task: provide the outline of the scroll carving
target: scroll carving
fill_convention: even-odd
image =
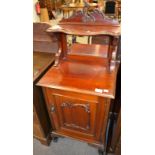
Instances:
[[[71,109],[79,106],[85,109],[85,111],[88,115],[88,121],[86,127],[82,127],[74,123],[66,123],[65,121],[64,125],[66,126],[75,128],[85,130],[89,130],[90,128],[90,108],[89,104],[77,104],[67,103],[65,102],[61,104],[61,107],[64,108],[70,108]]]
[[[90,12],[89,10],[89,6],[85,6],[87,7],[84,7],[83,12],[82,10],[78,11],[76,11],[73,15],[66,19],[62,19],[64,20],[60,21],[60,24],[63,24],[63,22],[71,22],[73,23],[75,19],[75,22],[84,23],[88,24],[89,23],[101,22],[99,23],[101,24],[103,23],[104,25],[105,22],[113,25],[113,24],[115,25],[119,25],[119,24],[118,20],[114,19],[111,19],[105,16],[105,14],[97,8],[96,8]]]
[[[61,107],[65,108],[65,107],[70,108],[77,107],[75,106],[80,106],[84,108],[87,113],[90,113],[90,108],[89,104],[77,104],[65,103],[65,102],[61,104]]]

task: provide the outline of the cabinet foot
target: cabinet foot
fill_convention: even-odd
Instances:
[[[40,140],[40,143],[43,145],[49,146],[50,144],[50,142],[46,140]]]
[[[54,137],[52,138],[53,142],[57,143],[58,141],[58,137]]]
[[[41,144],[48,146],[50,145],[52,138],[49,134],[45,139],[45,137],[41,138],[43,137],[35,137],[35,136],[33,137],[40,141]]]
[[[106,155],[106,151],[104,151],[100,149],[98,149],[98,151],[99,155]]]

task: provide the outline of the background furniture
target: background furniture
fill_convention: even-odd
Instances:
[[[70,12],[74,12],[80,9],[83,10],[85,6],[85,4],[83,3],[69,3],[68,5],[64,4],[65,5],[61,5],[60,9],[61,9],[63,13],[63,17],[65,17],[65,12],[67,15],[67,19],[70,15]],[[92,10],[98,7],[99,6],[95,3],[88,3],[89,5],[89,9],[87,10]]]
[[[115,98],[113,102],[114,102],[114,106],[110,110],[110,120],[111,120],[109,124],[108,142],[107,145],[107,151],[111,153],[116,153],[116,145],[119,145],[117,149],[118,152],[121,145],[121,141],[119,144],[119,140],[118,138],[122,139],[120,138],[121,130],[121,113],[120,115],[121,111],[121,63],[118,71],[116,86],[116,91]]]
[[[54,18],[55,20],[55,17],[52,11],[53,9],[54,11],[55,7],[54,1],[56,0],[38,0],[40,4],[41,9],[42,8],[46,8],[47,10],[48,15],[49,19],[53,19]]]
[[[41,88],[35,85],[36,83],[40,78],[54,62],[54,54],[48,53],[37,52],[33,52],[33,71],[34,75],[33,86],[33,133],[34,137],[38,139],[42,144],[49,145],[49,144],[51,140],[50,132],[51,130],[51,126],[47,112],[44,99]]]
[[[33,51],[37,51],[51,53],[56,53],[56,52],[58,49],[58,42],[56,36],[53,34],[52,34],[49,36],[46,31],[46,28],[47,30],[50,26],[51,28],[51,25],[47,23],[43,23],[39,22],[40,23],[33,23]]]
[[[40,21],[43,22],[49,22],[49,17],[47,8],[41,8],[40,11]]]
[[[34,32],[33,39],[34,43],[33,50],[33,133],[34,137],[38,139],[42,144],[49,145],[51,138],[50,131],[51,133],[51,125],[47,111],[45,104],[45,102],[42,91],[40,87],[36,86],[36,84],[38,81],[47,70],[54,62],[55,54],[57,48],[56,41],[53,44],[52,38],[44,31],[51,26],[45,23],[33,23]],[[49,52],[51,53],[47,53],[47,51]]]
[[[116,124],[116,127],[115,125],[113,136],[112,135],[111,149],[115,154],[116,155],[121,155],[121,108],[120,110]]]
[[[121,0],[106,0],[104,1],[104,5],[105,9],[104,7],[104,12],[107,16],[119,19],[120,21],[121,16],[120,18],[121,14]]]
[[[52,137],[59,136],[69,137],[84,141],[99,148],[99,154],[106,153],[107,139],[109,116],[109,112],[113,105],[111,102],[115,97],[117,73],[120,64],[116,62],[116,57],[114,57],[117,51],[116,38],[119,38],[120,32],[120,27],[117,21],[113,21],[107,18],[99,11],[95,10],[90,17],[82,12],[78,12],[68,19],[63,19],[58,26],[51,27],[47,31],[50,33],[56,33],[58,37],[60,46],[58,51],[56,54],[55,66],[50,68],[37,84],[37,85],[42,87],[46,101],[46,104],[52,125],[53,128],[52,133]],[[106,45],[96,45],[72,44],[72,46],[67,48],[66,34],[82,36],[108,35],[113,38],[112,44]]]

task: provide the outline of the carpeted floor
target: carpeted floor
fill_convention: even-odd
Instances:
[[[58,142],[51,142],[50,146],[46,146],[41,144],[38,140],[34,139],[33,146],[33,155],[99,155],[98,152],[97,148],[90,146],[86,143],[77,141],[67,138],[60,138],[59,137]],[[114,155],[112,154],[107,154],[110,155]]]

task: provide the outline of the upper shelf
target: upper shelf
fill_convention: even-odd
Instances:
[[[72,44],[72,45],[69,49],[67,54],[67,58],[69,59],[76,60],[95,61],[95,62],[98,61],[96,62],[101,61],[101,62],[105,61],[103,60],[108,58],[108,52],[109,46],[107,45],[91,44],[80,44],[74,43],[76,44]]]
[[[71,55],[76,55],[87,56],[100,57],[107,58],[108,56],[108,52],[109,46],[107,45],[91,44],[78,44],[76,43],[72,45],[69,50],[68,54]]]
[[[73,35],[95,35],[107,35],[118,36],[121,34],[120,25],[118,21],[113,19],[107,18],[102,12],[97,9],[96,9],[91,12],[78,11],[73,14],[70,18],[66,19],[62,19],[58,25],[50,27],[51,28],[47,29],[47,32],[60,32]]]

